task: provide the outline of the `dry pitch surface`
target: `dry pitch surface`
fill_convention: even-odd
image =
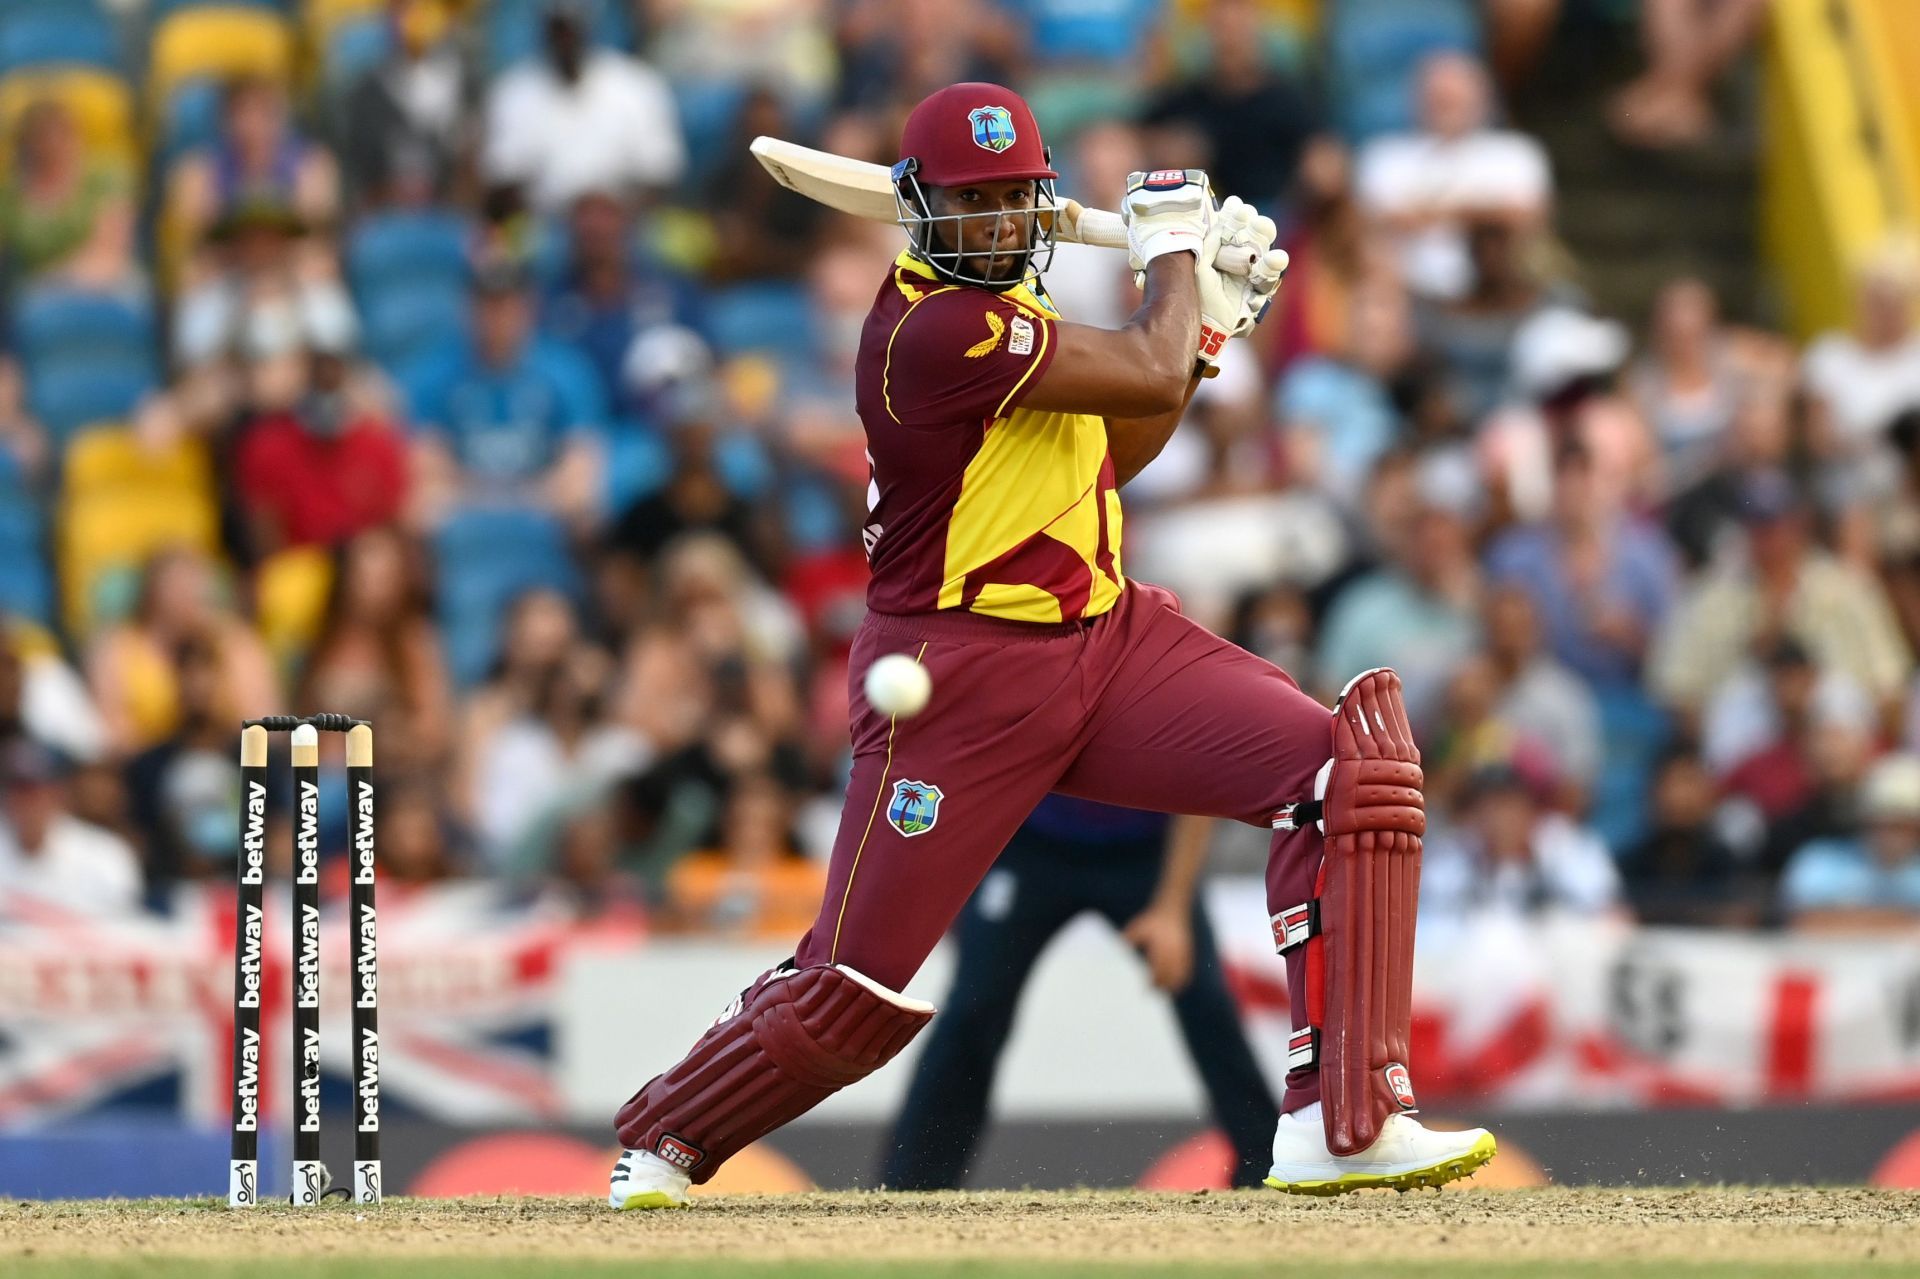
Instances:
[[[618,1215],[594,1203],[565,1199],[393,1200],[371,1211],[337,1203],[301,1214],[281,1205],[234,1213],[210,1201],[102,1201],[0,1204],[0,1276],[404,1276],[408,1279],[628,1273],[652,1279],[928,1275],[1142,1276],[1335,1275],[1408,1276],[1577,1275],[1583,1276],[1920,1274],[1920,1194],[1857,1189],[1549,1189],[1361,1194],[1336,1200],[1294,1199],[1267,1191],[1186,1195],[1131,1192],[855,1193],[711,1197],[685,1212]]]

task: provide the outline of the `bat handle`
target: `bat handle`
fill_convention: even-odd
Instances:
[[[1072,201],[1065,201],[1059,238],[1064,241],[1075,241],[1093,246],[1126,250],[1128,246],[1125,224],[1118,214],[1102,210],[1085,208]],[[1228,248],[1224,246],[1213,265],[1224,274],[1245,275],[1250,273],[1256,254],[1249,248]]]

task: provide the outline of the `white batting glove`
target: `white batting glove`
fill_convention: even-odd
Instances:
[[[1187,252],[1199,255],[1213,220],[1213,203],[1204,171],[1189,169],[1129,173],[1121,213],[1127,229],[1130,267],[1136,272],[1143,272],[1151,261],[1168,253]]]
[[[1197,356],[1202,376],[1213,376],[1226,340],[1249,332],[1266,313],[1288,264],[1288,254],[1271,246],[1278,231],[1273,221],[1233,195],[1220,206],[1196,262],[1196,280],[1201,312],[1201,333]],[[1243,274],[1219,270],[1216,261],[1243,260],[1247,271]]]

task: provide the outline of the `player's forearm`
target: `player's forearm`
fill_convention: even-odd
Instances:
[[[1106,419],[1109,451],[1113,460],[1116,486],[1123,486],[1143,470],[1162,450],[1176,429],[1199,383],[1198,376],[1190,376],[1179,407],[1169,412],[1141,418],[1111,418]]]

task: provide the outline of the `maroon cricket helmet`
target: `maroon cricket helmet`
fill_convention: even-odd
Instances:
[[[920,102],[909,115],[902,133],[901,156],[923,184],[950,187],[978,182],[1057,179],[1030,106],[1017,92],[1000,85],[984,82],[965,82],[937,91]]]

